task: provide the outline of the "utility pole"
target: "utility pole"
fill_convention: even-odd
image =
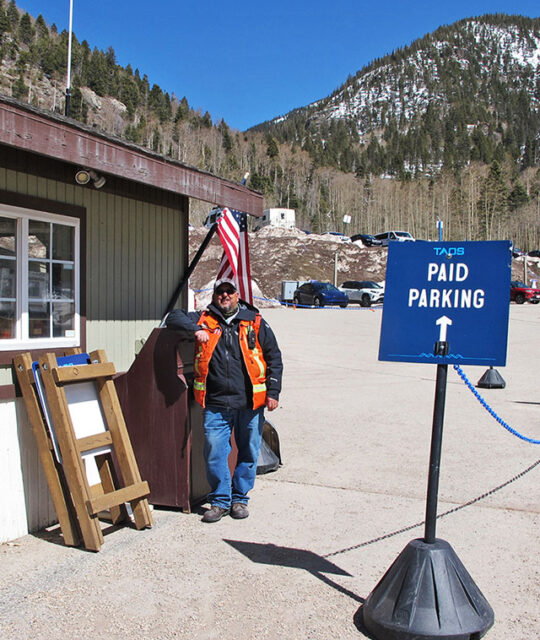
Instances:
[[[70,115],[71,89],[71,66],[72,44],[72,30],[73,8],[73,0],[70,0],[69,26],[68,39],[68,47],[67,70],[66,88],[65,105],[65,114],[68,118]]]

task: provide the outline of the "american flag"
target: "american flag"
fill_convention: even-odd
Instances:
[[[223,255],[216,279],[229,278],[235,282],[241,299],[253,305],[250,269],[247,224],[247,214],[224,207],[217,223],[217,231],[224,249]]]

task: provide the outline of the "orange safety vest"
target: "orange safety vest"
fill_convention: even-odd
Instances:
[[[258,337],[262,317],[258,313],[254,321],[241,320],[239,324],[239,331],[240,345],[243,358],[253,389],[253,410],[265,406],[266,398],[266,367]],[[211,314],[203,311],[197,323],[209,334],[209,340],[199,345],[194,358],[194,395],[196,400],[201,406],[205,407],[206,385],[210,360],[222,334],[222,330],[219,321]],[[248,336],[253,331],[255,336],[255,348],[249,348]]]

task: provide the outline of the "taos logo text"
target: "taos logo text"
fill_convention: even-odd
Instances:
[[[447,248],[441,247],[434,247],[434,252],[435,250],[436,255],[454,255],[463,256],[465,253],[465,247],[451,247]]]

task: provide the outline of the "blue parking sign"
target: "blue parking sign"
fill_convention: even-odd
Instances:
[[[379,360],[428,363],[436,364],[505,365],[506,359],[512,253],[510,241],[460,242],[392,242],[389,246],[383,314],[379,350]],[[447,355],[435,355],[436,342],[447,342],[448,350]]]

